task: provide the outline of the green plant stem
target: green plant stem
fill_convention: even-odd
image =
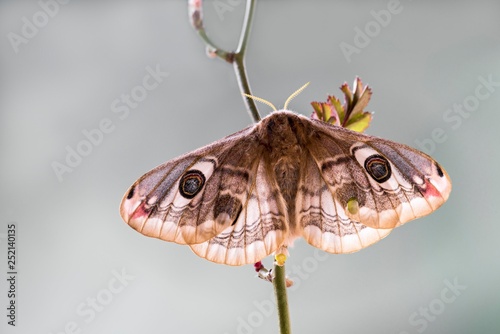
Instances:
[[[233,64],[234,69],[238,84],[241,92],[250,95],[252,95],[246,71],[243,54],[237,53],[235,56]],[[260,122],[261,118],[254,100],[242,94],[245,105],[250,116],[254,122]]]
[[[251,24],[255,7],[255,0],[247,0],[246,5],[246,10],[239,41],[238,46],[235,52],[230,52],[220,48],[209,38],[204,28],[202,23],[195,27],[196,31],[207,47],[211,51],[219,58],[234,65],[233,66],[238,83],[245,105],[250,116],[254,122],[259,122],[261,118],[254,100],[244,95],[243,94],[252,95],[250,86],[246,71],[244,58],[250,31]]]
[[[202,40],[203,40],[207,47],[208,48],[214,52],[217,57],[230,63],[232,63],[234,55],[234,53],[233,52],[229,52],[217,47],[211,40],[206,33],[205,29],[203,27],[198,30],[197,29],[198,34]]]
[[[278,314],[279,320],[280,334],[290,334],[291,332],[290,319],[286,286],[285,265],[279,266],[275,261],[273,272],[274,270],[273,284],[276,298],[277,302]]]
[[[233,64],[236,76],[239,86],[241,92],[252,96],[251,90],[246,72],[244,57],[250,32],[251,24],[255,7],[255,0],[247,0],[246,7],[245,16],[239,41],[239,44],[234,55],[234,60]],[[261,118],[254,100],[244,95],[243,96],[244,102],[250,115],[254,122],[258,122]]]

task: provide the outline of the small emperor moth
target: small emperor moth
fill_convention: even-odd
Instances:
[[[451,181],[445,170],[428,155],[402,144],[355,132],[317,120],[307,118],[287,110],[280,110],[272,113],[258,123],[206,146],[169,161],[151,170],[136,181],[125,194],[120,207],[121,216],[134,229],[147,236],[189,245],[197,255],[217,263],[235,265],[254,263],[273,253],[290,246],[295,238],[302,237],[311,245],[331,253],[348,253],[358,251],[384,238],[396,227],[434,211],[448,199],[451,189]]]

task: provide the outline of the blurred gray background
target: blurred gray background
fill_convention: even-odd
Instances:
[[[132,230],[121,219],[117,210],[123,194],[138,177],[158,164],[250,125],[230,64],[206,57],[203,44],[189,24],[186,1],[40,1],[0,1],[0,138],[1,170],[0,268],[6,277],[7,224],[17,222],[18,240],[17,327],[7,325],[7,280],[0,283],[0,332],[5,333],[277,333],[277,316],[271,304],[272,285],[256,278],[252,266],[230,267],[214,264],[195,256],[188,247],[148,238]],[[328,93],[340,96],[339,86],[346,80],[350,85],[357,74],[374,89],[369,109],[376,113],[368,133],[414,146],[432,154],[449,172],[454,187],[449,201],[434,214],[397,229],[383,241],[352,255],[327,255],[299,240],[286,265],[297,285],[288,292],[294,333],[496,333],[500,332],[499,200],[500,44],[500,3],[496,1],[389,1],[258,1],[248,48],[247,67],[254,94],[281,106],[290,93],[309,80],[312,84],[291,103],[291,109],[310,116],[310,101],[324,99]],[[232,50],[237,43],[245,8],[243,0],[204,1],[205,24],[209,34],[221,46]],[[58,175],[53,167],[65,165],[69,150],[79,149],[88,154]],[[108,132],[87,147],[85,134],[101,127]],[[157,82],[148,78],[146,91],[143,80],[151,71],[160,72]],[[127,105],[124,96],[133,94],[138,98]],[[269,109],[259,105],[262,115]],[[271,258],[263,262],[270,268]]]

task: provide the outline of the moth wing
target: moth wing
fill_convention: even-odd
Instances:
[[[262,157],[262,154],[258,154],[258,158],[251,174],[255,176],[245,204],[236,222],[214,237],[202,243],[189,246],[197,255],[213,262],[230,265],[241,265],[255,263],[274,252],[280,247],[288,236],[288,220],[286,206],[276,181],[270,169],[270,162]]]
[[[340,204],[335,193],[335,186],[331,185],[329,180],[322,175],[320,164],[308,151],[304,160],[303,171],[296,201],[297,221],[302,231],[302,235],[310,245],[331,253],[349,253],[357,251],[379,241],[390,233],[393,229],[378,229],[367,226],[360,222],[350,218]]]
[[[209,145],[162,164],[145,174],[134,183],[125,194],[120,207],[120,213],[125,222],[144,235],[182,244],[201,243],[215,236],[231,225],[238,216],[251,190],[252,182],[248,170],[236,167],[251,164],[252,154],[257,148],[258,144],[253,138],[253,127],[250,127]],[[185,188],[185,193],[180,189]]]
[[[321,190],[314,199],[314,205],[303,205],[302,210],[313,212],[315,219],[303,219],[304,237],[311,243],[313,239],[323,249],[336,252],[345,252],[344,249],[360,249],[379,240],[388,234],[392,228],[399,226],[413,219],[429,214],[443,204],[449,196],[451,189],[451,182],[447,173],[429,156],[410,147],[390,141],[358,133],[318,121],[312,121],[315,131],[308,146],[310,155],[317,166],[308,166],[311,177],[303,176],[305,188],[310,191],[319,186]],[[347,225],[355,228],[359,241],[356,246],[355,238],[344,237],[341,227]],[[339,238],[343,241],[350,240],[347,246],[328,246],[327,238]],[[327,232],[334,224],[339,232]],[[303,198],[308,193],[299,193]],[[317,241],[320,234],[323,241]]]

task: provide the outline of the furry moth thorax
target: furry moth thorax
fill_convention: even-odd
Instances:
[[[429,156],[405,145],[355,132],[317,120],[313,120],[286,110],[281,110],[272,113],[256,124],[199,149],[164,163],[144,175],[132,185],[123,198],[120,210],[123,219],[133,228],[145,235],[190,246],[195,253],[211,261],[232,265],[255,263],[270,254],[289,245],[296,237],[304,237],[311,245],[332,253],[350,253],[371,245],[389,234],[393,228],[434,211],[446,201],[451,191],[451,181],[445,170]]]

